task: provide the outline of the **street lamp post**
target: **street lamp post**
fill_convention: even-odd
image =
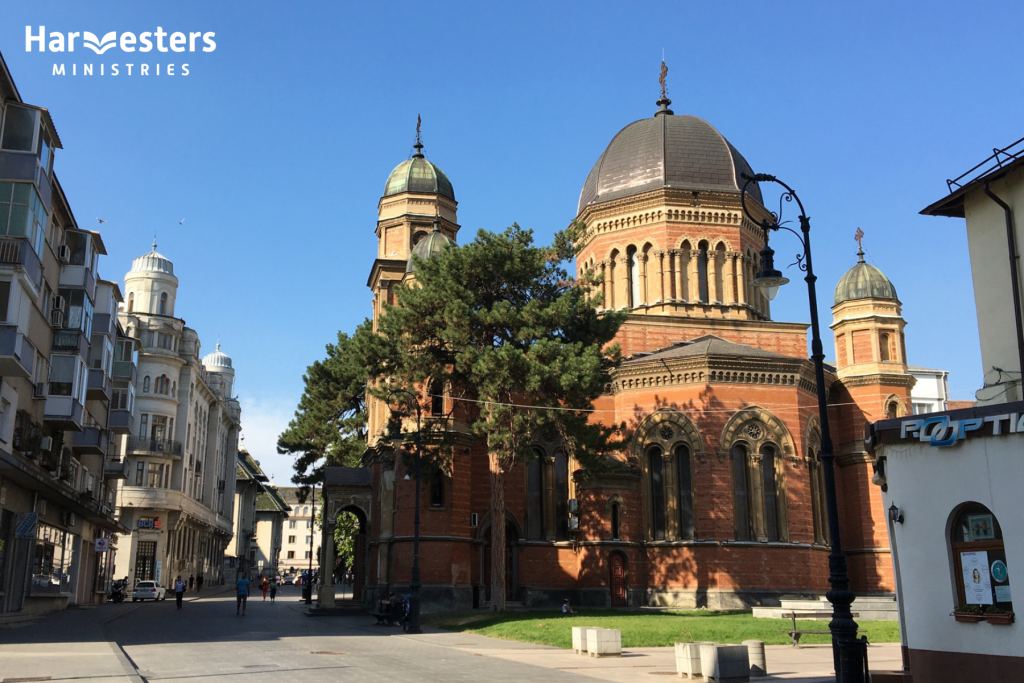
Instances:
[[[420,626],[420,579],[419,560],[420,522],[420,496],[422,433],[422,416],[418,398],[415,394],[407,390],[399,388],[389,392],[387,401],[390,407],[392,397],[396,394],[404,394],[411,398],[416,412],[416,424],[415,441],[416,445],[415,460],[414,532],[413,549],[413,561],[411,574],[410,587],[409,619],[406,632],[416,634],[422,633]],[[405,436],[401,433],[400,414],[391,408],[394,417],[399,419],[391,421],[393,429],[390,437],[397,447],[403,441]]]
[[[851,605],[856,595],[850,590],[846,557],[842,551],[835,482],[833,445],[830,434],[823,363],[824,357],[819,324],[815,283],[816,277],[813,271],[810,240],[810,221],[797,194],[787,185],[773,176],[765,174],[748,175],[744,173],[740,176],[745,180],[741,195],[743,211],[749,219],[760,226],[764,235],[764,246],[761,252],[761,269],[754,277],[752,285],[762,288],[767,299],[773,300],[779,287],[789,282],[774,266],[774,252],[769,246],[769,234],[782,228],[791,232],[800,240],[804,252],[797,255],[797,266],[806,274],[804,278],[808,288],[812,334],[812,360],[814,365],[821,433],[821,452],[831,544],[829,562],[831,590],[825,595],[833,607],[832,619],[829,625],[833,643],[833,657],[837,683],[864,683],[867,679],[867,641],[857,638],[857,625],[851,613]],[[786,190],[780,199],[780,214],[770,213],[770,218],[759,219],[751,214],[745,202],[748,185],[752,182],[776,182]],[[799,209],[800,233],[780,223],[783,201],[790,202],[795,200]]]

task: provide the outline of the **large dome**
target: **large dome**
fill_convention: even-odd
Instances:
[[[877,268],[865,262],[863,256],[863,251],[858,251],[859,261],[843,275],[836,287],[833,306],[836,306],[844,302],[859,299],[874,298],[898,300],[895,288],[891,281]]]
[[[232,359],[226,354],[221,351],[221,345],[218,339],[215,352],[209,354],[202,359],[203,364],[207,369],[216,368],[232,368]]]
[[[687,115],[676,116],[666,107],[670,102],[666,99],[658,102],[663,105],[653,118],[639,120],[623,128],[612,140],[587,177],[579,199],[578,214],[588,205],[643,193],[663,188],[676,188],[689,190],[739,192],[743,185],[742,173],[753,175],[752,169],[741,154],[710,124],[699,118]],[[761,196],[757,183],[752,183],[747,190],[761,203]]]
[[[421,238],[413,248],[407,263],[406,273],[415,273],[415,264],[413,256],[418,256],[420,259],[425,261],[447,248],[456,244],[455,241],[443,234],[440,230],[440,224],[439,220],[435,219],[432,232]]]
[[[156,242],[154,241],[151,252],[134,259],[130,272],[148,272],[161,273],[173,275],[173,265],[171,261],[156,251]]]
[[[432,163],[424,158],[422,154],[417,154],[398,165],[391,173],[387,181],[383,196],[385,197],[406,192],[430,194],[439,194],[455,201],[452,184],[442,170]]]

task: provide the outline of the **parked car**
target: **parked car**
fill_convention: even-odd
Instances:
[[[293,585],[295,581],[295,575],[291,574],[285,574],[282,581],[283,585]]]
[[[132,598],[133,602],[149,599],[155,600],[166,600],[166,588],[158,585],[153,581],[140,581],[135,586]]]

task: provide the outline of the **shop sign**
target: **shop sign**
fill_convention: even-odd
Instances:
[[[105,538],[95,538],[95,544],[94,548],[95,552],[107,552],[109,549],[109,539]]]
[[[31,512],[17,514],[15,537],[18,539],[36,539],[36,529],[38,521],[38,513]]]
[[[143,529],[157,529],[157,530],[162,528],[162,524],[159,517],[153,518],[142,518],[138,520],[138,528]]]
[[[998,436],[1007,433],[1011,434],[1024,433],[1024,413],[1009,413],[1000,415],[954,420],[945,414],[924,418],[910,419],[901,421],[900,439],[914,439],[934,447],[950,447],[966,439],[973,433],[982,429],[986,423],[991,423],[991,435]]]
[[[973,551],[971,552],[961,552],[961,560],[966,600],[967,605],[993,605],[993,593],[987,551]]]

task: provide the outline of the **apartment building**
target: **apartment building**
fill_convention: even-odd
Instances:
[[[321,534],[314,531],[320,526],[314,523],[315,516],[319,511],[322,499],[318,490],[314,507],[314,500],[308,496],[299,501],[299,487],[281,487],[277,490],[288,507],[288,519],[283,523],[281,554],[279,565],[282,571],[302,571],[311,568],[315,570],[320,566],[318,561],[321,543]]]
[[[112,430],[123,433],[130,425],[133,404],[130,392],[115,394],[115,386],[133,373],[134,345],[119,324],[116,314],[121,295],[116,284],[99,279],[98,258],[106,253],[100,234],[80,227],[54,170],[55,152],[64,147],[47,109],[24,102],[0,55],[0,377],[0,612],[47,612],[106,599],[117,547],[116,534],[125,530],[113,514],[118,482],[125,477],[125,463],[107,453]]]

